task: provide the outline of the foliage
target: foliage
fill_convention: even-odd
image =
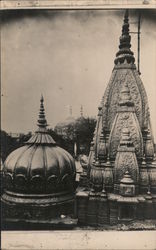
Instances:
[[[89,155],[90,144],[93,137],[94,129],[95,131],[96,120],[93,118],[88,118],[90,117],[84,118],[86,117],[81,117],[77,119],[76,119],[75,123],[73,123],[65,124],[65,126],[60,128],[63,132],[61,136],[67,146],[68,147],[66,149],[74,155],[74,143],[76,143],[77,147],[77,154],[81,154],[81,153]],[[72,148],[72,152],[71,152],[71,148]],[[57,131],[56,128],[55,131]],[[62,147],[64,146],[62,145],[61,145]],[[70,151],[69,149],[70,146]]]
[[[58,145],[66,150],[74,156],[74,145],[76,142],[77,148],[77,154],[89,154],[90,143],[93,137],[96,121],[94,118],[89,118],[80,117],[74,122],[76,123],[70,123],[66,125],[65,130],[65,134],[61,135],[56,132],[56,131],[52,129],[48,129],[49,134],[51,135]],[[30,132],[26,134],[21,134],[17,137],[13,137],[4,131],[0,131],[1,143],[1,157],[3,162],[4,162],[6,158],[11,152],[20,147],[24,145],[24,144],[31,136],[31,132]]]
[[[24,142],[28,140],[31,136],[31,135],[30,131],[28,134],[20,134],[19,137],[13,137],[4,131],[2,131],[4,130],[0,131],[1,143],[1,157],[3,162],[4,162],[7,156],[13,151],[19,147],[24,145]]]
[[[63,148],[68,151],[71,155],[74,155],[74,149],[73,151],[74,146],[74,142],[70,136],[68,138],[68,135],[65,137],[61,135],[59,135],[56,131],[52,129],[48,129],[48,132],[52,137],[55,141],[57,145]]]

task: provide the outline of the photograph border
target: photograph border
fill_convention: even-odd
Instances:
[[[42,249],[87,249],[132,249],[152,249],[156,249],[156,231],[135,231],[131,232],[111,231],[102,231],[98,232],[94,230],[75,230],[71,231],[1,231],[1,249],[5,250],[14,249],[18,249],[22,250],[29,249],[35,250]],[[10,10],[35,9],[63,9],[67,10],[72,9],[132,9],[156,9],[156,1],[154,0],[85,0],[2,0],[0,4],[1,4],[1,11]]]

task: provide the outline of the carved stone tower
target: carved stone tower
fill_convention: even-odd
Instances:
[[[154,150],[154,141],[151,128],[149,109],[146,92],[138,72],[136,68],[134,55],[131,49],[131,38],[129,32],[129,26],[128,11],[126,11],[122,28],[122,33],[120,39],[119,50],[114,61],[114,68],[110,79],[99,107],[97,122],[93,140],[91,146],[88,164],[88,174],[89,186],[81,188],[77,195],[77,202],[78,218],[81,217],[80,222],[91,225],[99,225],[98,218],[104,215],[106,223],[114,224],[121,220],[131,220],[137,218],[155,218],[156,214],[156,168]],[[102,196],[105,189],[105,202],[101,203]],[[100,211],[105,211],[106,214],[100,215]],[[103,203],[103,210],[100,208]]]

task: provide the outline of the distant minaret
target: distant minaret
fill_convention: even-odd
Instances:
[[[81,104],[80,111],[80,116],[83,117],[83,106]]]
[[[72,114],[72,106],[70,104],[69,109],[69,115],[71,118]]]

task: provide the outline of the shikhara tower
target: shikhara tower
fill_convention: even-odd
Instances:
[[[154,141],[151,128],[149,108],[146,92],[138,72],[136,68],[134,55],[131,49],[131,38],[129,32],[129,26],[128,11],[126,11],[122,28],[122,33],[120,39],[119,50],[114,61],[115,65],[109,82],[106,89],[98,110],[98,115],[96,127],[93,140],[91,144],[88,167],[88,171],[84,178],[83,185],[77,193],[77,211],[79,222],[93,225],[109,223],[114,224],[121,220],[130,220],[136,218],[152,218],[156,217],[156,164],[154,152]]]

